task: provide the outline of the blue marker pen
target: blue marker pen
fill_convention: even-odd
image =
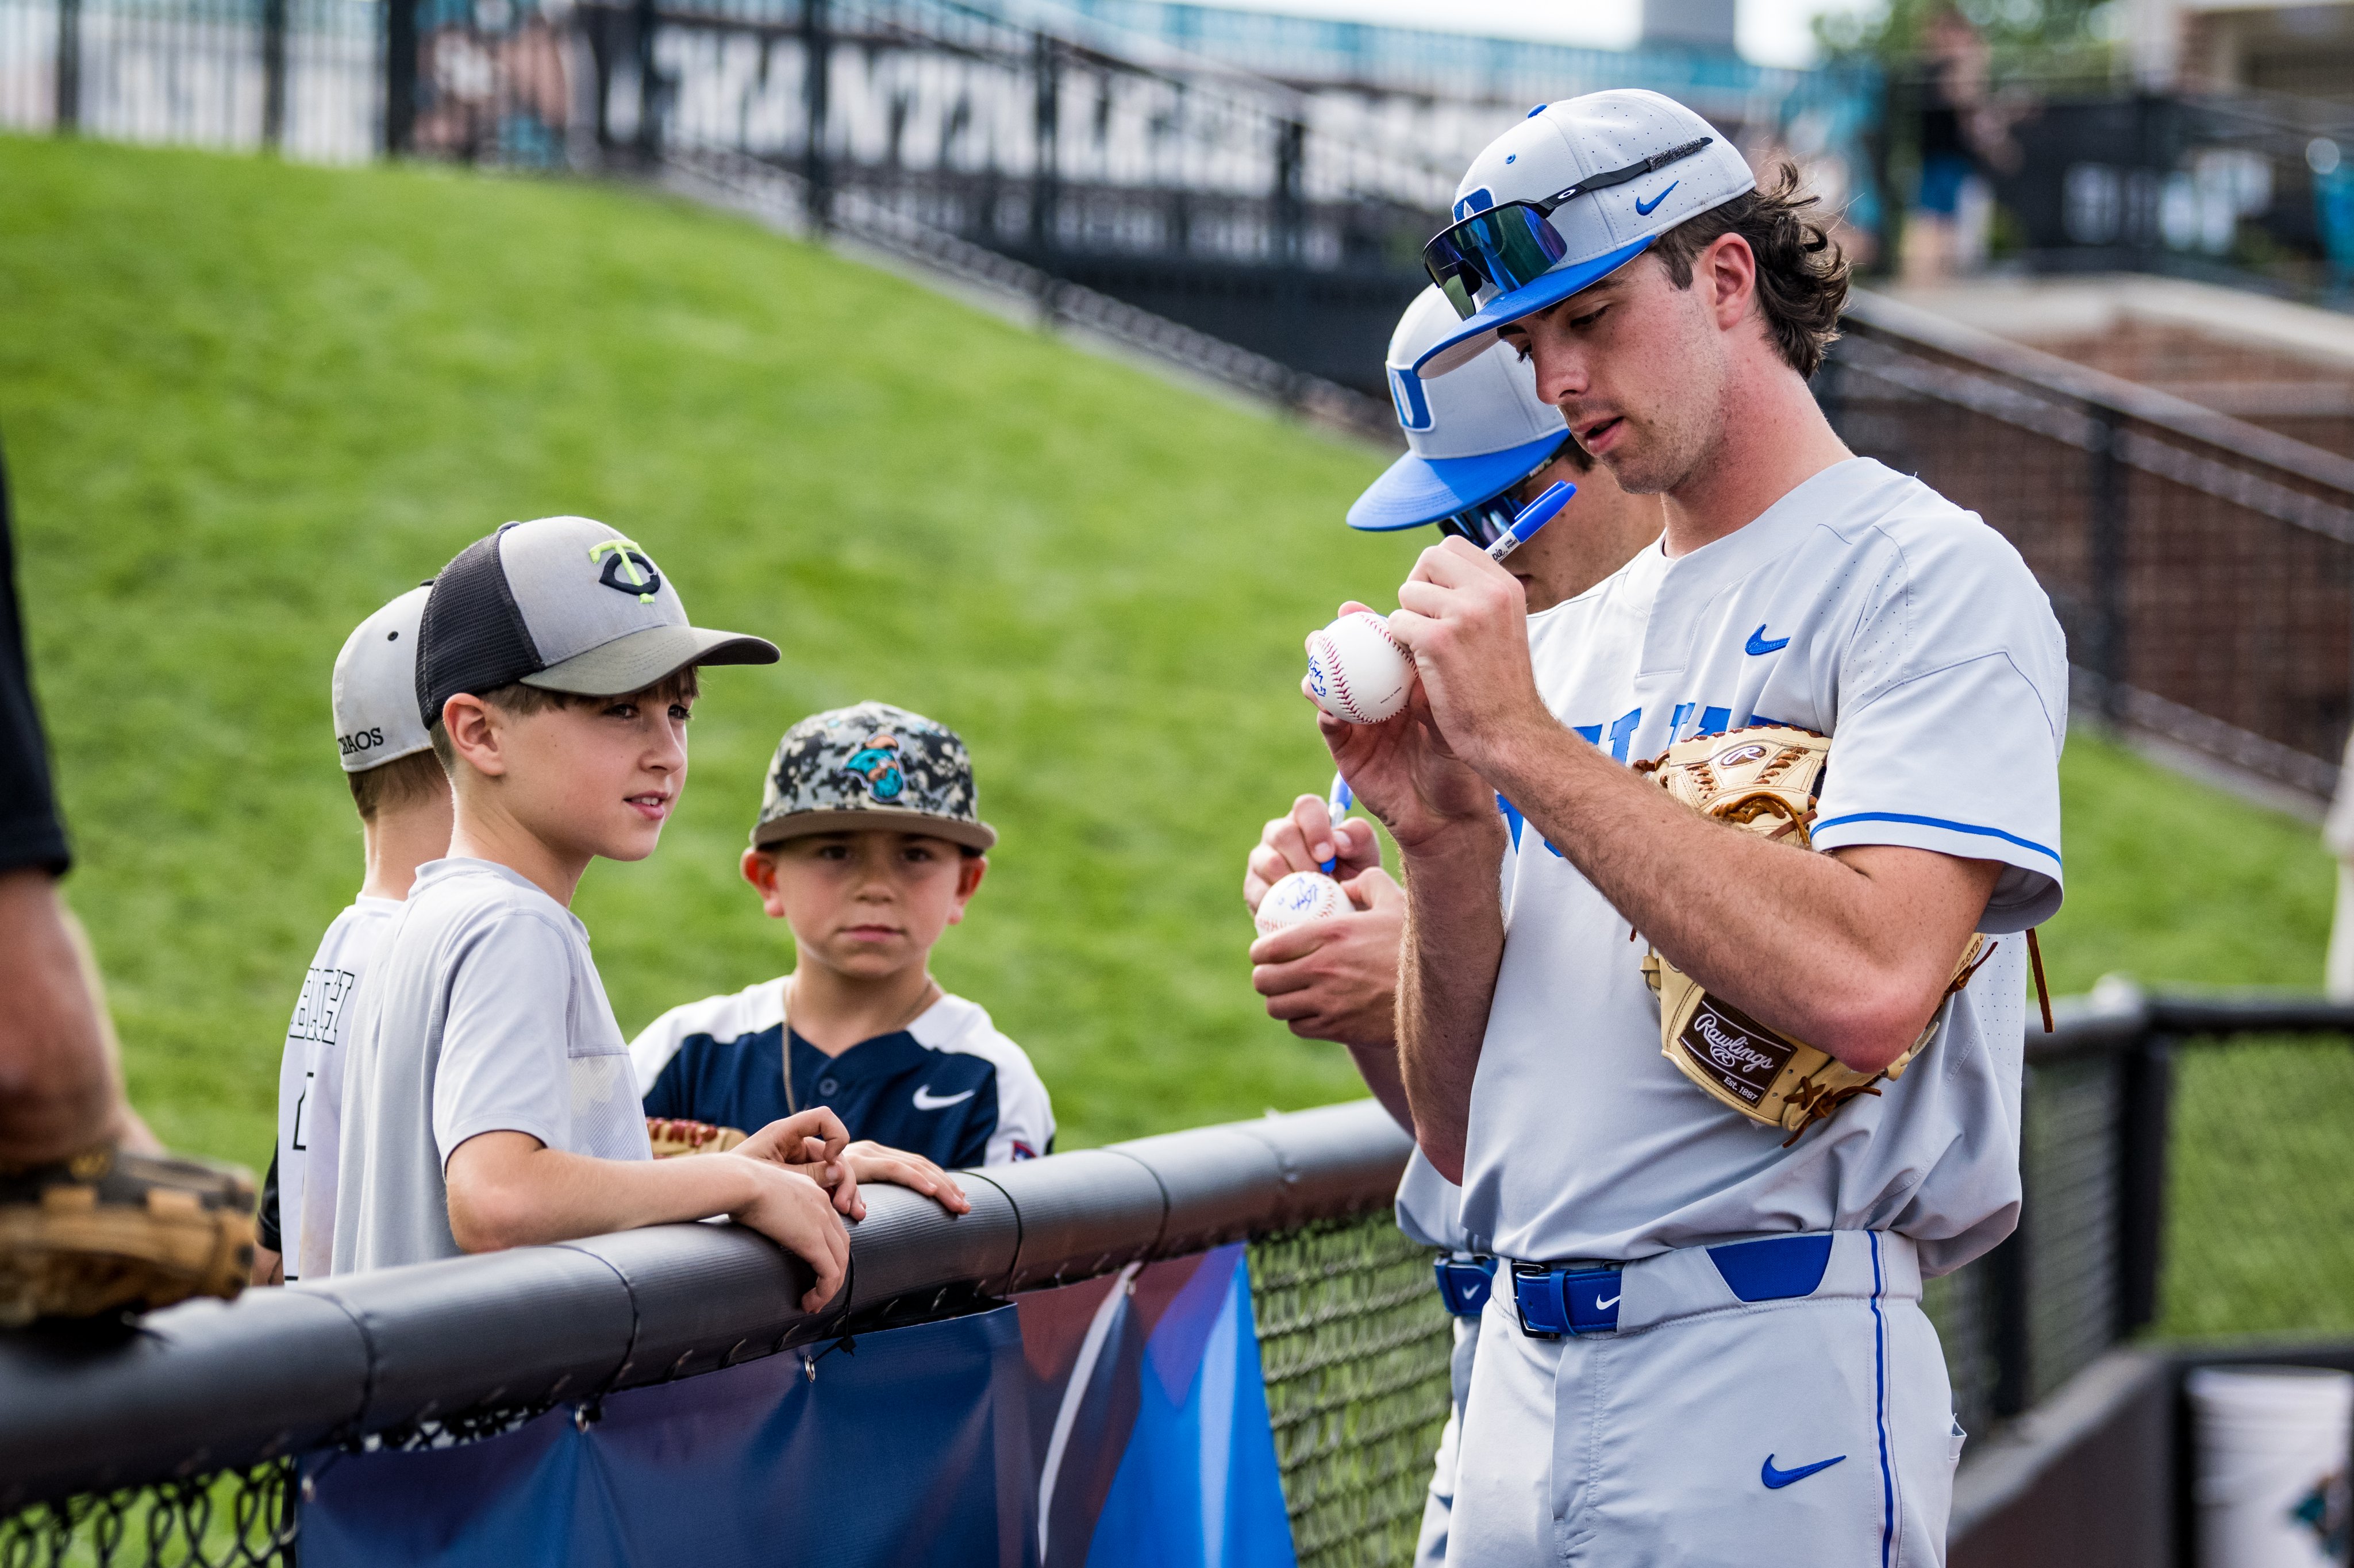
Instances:
[[[1575,486],[1566,482],[1558,482],[1549,487],[1518,514],[1508,531],[1489,546],[1487,552],[1491,559],[1500,562],[1510,556],[1557,514],[1576,493]]]
[[[1340,823],[1353,803],[1353,795],[1344,778],[1336,770],[1326,804],[1337,851]],[[1337,853],[1335,858],[1325,860],[1320,867],[1325,875],[1332,874],[1337,865]]]

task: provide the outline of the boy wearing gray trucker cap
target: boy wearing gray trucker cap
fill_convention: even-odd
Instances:
[[[358,997],[348,1039],[331,1271],[341,1273],[724,1214],[767,1234],[810,1264],[817,1277],[801,1304],[813,1311],[838,1291],[847,1264],[847,1237],[835,1213],[863,1213],[839,1119],[821,1107],[769,1125],[730,1152],[654,1162],[621,1035],[569,902],[591,859],[641,860],[652,853],[683,789],[698,665],[775,662],[778,651],[763,639],[691,626],[672,580],[636,543],[589,518],[554,517],[507,525],[460,553],[435,579],[421,618],[415,683],[418,713],[453,785],[454,821],[448,857],[424,864]]]
[[[349,636],[334,662],[330,705],[341,763],[363,828],[364,881],[357,895],[323,935],[294,1006],[281,1060],[277,1146],[263,1186],[254,1278],[260,1284],[325,1274],[332,1235],[343,1061],[342,1032],[350,1001],[423,863],[445,854],[451,826],[451,789],[416,709],[415,681],[417,633],[429,589],[418,587],[370,614]]]
[[[1788,169],[1767,189],[1707,122],[1658,93],[1617,90],[1542,106],[1477,157],[1425,260],[1461,318],[1415,362],[1437,376],[1501,337],[1584,448],[1630,493],[1662,497],[1665,534],[1590,592],[1532,619],[1518,585],[1480,550],[1453,538],[1423,552],[1388,622],[1418,673],[1407,715],[1378,726],[1320,726],[1340,768],[1400,845],[1407,908],[1397,1013],[1402,1072],[1419,1146],[1499,1259],[1465,1409],[1448,1560],[1486,1564],[1679,1563],[1853,1568],[1941,1563],[1960,1434],[1920,1281],[1981,1255],[2015,1224],[2027,930],[2060,906],[2058,755],[2064,728],[2068,661],[2047,599],[2014,548],[1985,523],[1920,483],[1848,452],[1808,388],[1846,296],[1846,266]],[[1497,815],[1498,794],[1523,814],[1515,833]]]

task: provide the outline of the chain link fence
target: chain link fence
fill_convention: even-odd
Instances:
[[[1450,1406],[1451,1321],[1434,1289],[1431,1252],[1406,1240],[1387,1213],[1306,1229],[1254,1245],[1249,1258],[1271,1421],[1298,1558],[1303,1568],[1365,1568],[1411,1562],[1437,1442]]]

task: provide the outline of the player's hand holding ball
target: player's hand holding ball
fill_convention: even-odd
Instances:
[[[1346,612],[1306,640],[1308,670],[1303,687],[1323,712],[1347,724],[1366,725],[1383,722],[1405,710],[1415,677],[1410,654],[1391,634],[1384,618],[1367,609]]]
[[[1478,768],[1499,742],[1526,726],[1558,727],[1538,695],[1528,645],[1526,598],[1517,580],[1490,556],[1462,539],[1449,538],[1422,552],[1409,578],[1399,589],[1399,609],[1388,619],[1389,634],[1410,652],[1418,675],[1418,707],[1425,708],[1446,749]]]
[[[1453,758],[1431,720],[1429,702],[1414,668],[1409,666],[1400,705],[1384,720],[1352,720],[1334,715],[1317,695],[1310,682],[1303,679],[1301,691],[1323,711],[1318,726],[1339,768],[1356,789],[1358,800],[1386,825],[1401,848],[1409,852],[1461,821],[1484,827],[1501,823],[1490,791],[1476,774]],[[1343,604],[1336,627],[1362,618],[1378,623],[1383,620],[1360,602]],[[1385,647],[1397,641],[1384,634]]]
[[[1278,878],[1260,901],[1253,917],[1257,929],[1263,936],[1282,928],[1310,921],[1334,917],[1352,907],[1337,880],[1318,871],[1297,871]]]

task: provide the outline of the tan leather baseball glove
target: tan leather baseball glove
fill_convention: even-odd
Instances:
[[[0,1328],[20,1326],[42,1317],[86,1319],[126,1309],[159,1308],[198,1295],[234,1298],[250,1276],[255,1241],[253,1179],[241,1169],[181,1158],[126,1153],[110,1143],[49,1164],[0,1171]]]
[[[1899,1078],[1935,1033],[1937,1016],[1897,1060],[1878,1074],[1860,1074],[1822,1051],[1769,1027],[1712,995],[1652,948],[1642,961],[1643,972],[1659,999],[1663,1054],[1696,1086],[1723,1105],[1755,1121],[1788,1131],[1786,1146],[1858,1095],[1878,1095],[1880,1080]],[[1766,838],[1807,849],[1831,740],[1815,732],[1780,726],[1757,726],[1676,743],[1653,760],[1635,764],[1678,800],[1705,815]],[[1955,964],[1947,996],[1966,986],[1991,945],[1974,933]]]
[[[744,1142],[748,1135],[742,1130],[688,1119],[649,1117],[645,1119],[654,1159],[664,1159],[696,1154],[725,1152]]]

